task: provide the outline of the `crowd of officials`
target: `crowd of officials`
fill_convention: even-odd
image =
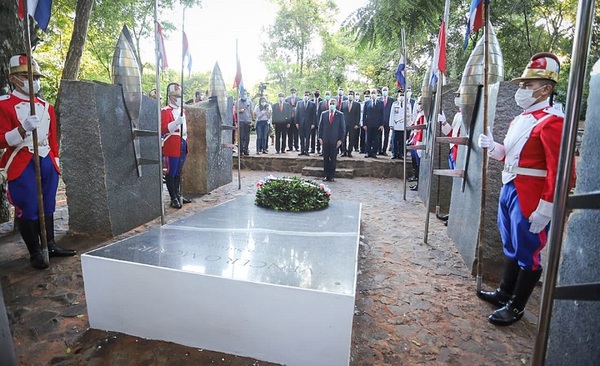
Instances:
[[[415,131],[405,139],[405,124],[424,123],[423,113],[420,103],[411,98],[411,91],[398,90],[395,98],[389,95],[389,88],[365,90],[361,102],[361,93],[350,90],[346,94],[343,87],[339,87],[335,96],[328,90],[322,95],[319,89],[305,91],[299,96],[296,88],[291,88],[288,97],[282,92],[278,93],[276,101],[270,102],[264,94],[258,95],[253,100],[246,92],[242,92],[233,109],[234,122],[238,127],[239,134],[240,154],[250,156],[250,131],[255,127],[256,137],[255,154],[269,154],[269,140],[276,154],[284,154],[288,152],[297,152],[299,156],[309,156],[314,153],[324,157],[325,162],[325,180],[334,180],[335,160],[336,156],[353,157],[353,153],[365,154],[365,158],[376,158],[387,155],[391,152],[392,159],[404,159],[404,142],[415,145],[422,143],[422,131]],[[410,180],[416,180],[418,173],[418,166],[413,166],[414,173]],[[418,152],[412,159],[413,164],[418,164]],[[253,103],[258,97],[258,104]],[[331,130],[335,127],[335,133]]]

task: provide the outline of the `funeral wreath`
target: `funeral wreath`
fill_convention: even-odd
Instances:
[[[277,178],[269,175],[257,183],[257,188],[255,204],[258,206],[280,211],[290,211],[295,212],[319,210],[328,206],[330,198],[331,192],[330,188],[324,184],[320,184],[314,181],[293,177],[287,177]]]

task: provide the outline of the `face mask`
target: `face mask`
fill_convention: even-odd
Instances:
[[[354,95],[349,95],[348,97],[349,101],[353,101],[354,99]]]
[[[343,95],[343,91],[338,91],[338,96],[342,96]]]
[[[181,107],[181,100],[183,100],[179,97],[175,99],[174,104],[177,107]]]
[[[328,100],[330,99],[330,95],[325,95],[325,100],[329,101]]]
[[[284,97],[279,97],[278,100],[281,104],[284,100]]]
[[[376,99],[376,95],[372,94],[371,97],[372,100],[375,100]]]
[[[266,107],[266,102],[261,102],[260,105],[264,107],[265,105]]]
[[[385,98],[386,97],[388,96],[388,91],[383,91],[382,94]]]
[[[334,104],[330,104],[329,106],[329,110],[332,111],[333,111],[337,108],[336,107]]]
[[[33,82],[33,93],[36,94],[38,93],[41,87],[40,80],[38,79],[34,79]],[[29,84],[28,80],[24,80],[19,79],[19,81],[23,83],[22,87],[23,91],[25,94],[29,94],[30,92],[29,88]]]
[[[317,98],[320,96],[320,93],[314,93],[316,99]]]
[[[244,94],[242,94],[241,99],[241,100],[245,101],[247,98],[248,97]]]
[[[534,93],[544,87],[539,88],[535,90],[525,89],[520,88],[516,91],[515,96],[515,100],[517,105],[522,108],[526,109],[535,103],[535,101],[539,98],[533,97],[533,93]]]
[[[296,97],[296,93],[292,93],[291,95],[294,99]]]
[[[357,102],[360,101],[360,96],[358,95],[357,94],[356,99]]]
[[[304,101],[308,101],[309,100],[309,96],[305,95],[304,97]]]
[[[455,97],[454,102],[455,106],[460,107],[460,97]]]

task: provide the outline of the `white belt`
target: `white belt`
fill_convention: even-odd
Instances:
[[[525,168],[511,165],[507,165],[504,169],[504,172],[512,174],[523,175],[539,177],[546,177],[547,175],[547,170],[539,169]]]

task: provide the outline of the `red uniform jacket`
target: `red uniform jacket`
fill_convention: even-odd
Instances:
[[[28,116],[30,108],[29,99],[23,99],[19,93],[14,93],[0,97],[0,148],[5,148],[6,150],[0,159],[0,167],[5,168],[10,157],[19,145],[10,146],[6,138],[6,134],[22,125],[21,120]],[[56,119],[53,105],[48,105],[47,116],[45,110],[48,103],[36,97],[36,114],[40,119],[40,125],[38,128],[38,144],[50,147],[48,154],[51,158],[57,172],[61,173],[55,160],[58,156],[58,146],[56,130]],[[7,179],[11,181],[19,178],[33,156],[33,149],[25,146],[17,152],[8,168]]]
[[[536,110],[531,113],[538,121],[546,115],[551,115],[534,127],[520,151],[511,151],[507,154],[509,159],[514,155],[519,154],[518,166],[524,168],[540,169],[548,171],[546,177],[539,177],[519,174],[515,177],[514,182],[522,212],[524,217],[529,217],[537,209],[540,199],[552,204],[555,190],[555,186],[563,127],[564,117],[559,115],[555,115],[550,108]],[[575,183],[575,169],[573,169],[571,182]],[[551,212],[545,211],[544,215],[551,216]]]
[[[169,123],[175,121],[175,117],[173,114],[173,107],[169,105],[161,109],[161,133],[164,137],[163,142],[163,147],[162,152],[164,156],[171,157],[180,157],[181,153],[181,134],[179,128],[172,133],[169,131],[168,126]],[[186,149],[186,153],[188,152]],[[185,110],[184,113],[185,116]]]

